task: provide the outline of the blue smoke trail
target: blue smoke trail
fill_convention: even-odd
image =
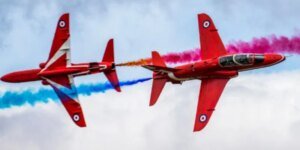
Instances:
[[[0,109],[10,108],[14,106],[22,106],[26,104],[33,106],[38,103],[48,103],[49,101],[53,101],[58,102],[59,100],[55,93],[53,89],[50,89],[42,88],[37,91],[34,91],[30,89],[18,92],[14,91],[8,91],[0,94]],[[77,87],[77,89],[78,95],[82,95],[87,96],[91,95],[91,94],[100,92],[103,93],[107,90],[112,89],[114,89],[112,85],[108,82],[104,82],[106,83],[86,84],[82,84]],[[140,79],[120,82],[120,86],[128,86],[144,82],[149,80],[152,78],[144,78]]]

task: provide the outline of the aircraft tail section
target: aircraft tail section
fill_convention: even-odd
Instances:
[[[158,52],[154,51],[152,53],[152,65],[144,65],[143,67],[145,68],[153,71],[153,78],[152,85],[151,96],[149,105],[152,106],[156,103],[167,81],[167,78],[165,77],[165,73],[174,71],[174,68],[168,68],[165,63],[161,56],[160,56]]]
[[[113,39],[110,39],[107,44],[105,52],[103,57],[102,62],[114,62],[114,43]]]
[[[115,68],[114,59],[114,44],[113,39],[110,39],[107,44],[107,46],[103,57],[102,62],[107,62],[112,64],[112,69],[104,72],[105,75],[109,81],[116,91],[121,92],[121,91],[118,78]]]
[[[157,73],[157,74],[161,74],[169,72],[173,72],[179,69],[167,67],[164,60],[162,58],[157,51],[152,51],[152,65],[145,65],[141,66],[143,67]]]
[[[165,67],[166,67],[166,65],[164,61],[160,55],[157,51],[152,51],[152,63],[154,66]]]
[[[121,92],[121,90],[117,74],[115,69],[113,70],[112,70],[104,72],[104,74],[107,78],[111,84],[117,92]]]

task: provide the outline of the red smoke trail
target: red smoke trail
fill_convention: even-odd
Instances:
[[[232,43],[227,46],[227,50],[232,53],[275,53],[273,52],[281,53],[300,54],[300,36],[294,36],[290,38],[289,38],[285,36],[279,36],[271,35],[273,36],[257,38],[253,38],[251,42],[238,41]]]
[[[190,50],[186,50],[182,52],[178,53],[169,53],[165,55],[162,56],[165,61],[170,64],[182,63],[194,61],[200,60],[200,49],[198,48],[197,48]]]
[[[281,53],[296,54],[300,54],[300,35],[295,36],[291,37],[281,36],[272,35],[272,36],[257,38],[253,38],[250,42],[240,41],[236,41],[232,42],[226,46],[227,51],[230,53]],[[196,49],[187,50],[182,52],[176,53],[169,53],[162,56],[166,62],[170,64],[183,63],[189,62],[196,61],[201,59],[200,53],[200,49],[198,48],[194,48]],[[146,58],[148,59],[140,59],[142,60],[135,61],[119,64],[119,66],[136,66],[143,65],[151,63],[151,58]]]

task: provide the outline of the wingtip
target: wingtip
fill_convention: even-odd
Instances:
[[[209,16],[205,13],[199,13],[198,16],[203,16],[204,15]]]
[[[149,105],[150,107],[155,105],[156,102],[150,101]]]
[[[195,124],[193,131],[194,132],[198,132],[204,129],[205,126],[196,126]]]
[[[194,127],[193,132],[198,132],[202,129],[199,128]]]
[[[203,122],[202,122],[197,119],[196,119],[194,125],[194,130],[192,131],[197,132],[198,132],[204,129],[206,126],[208,122],[208,120],[207,120]],[[199,117],[195,117],[197,118]]]
[[[193,132],[199,132],[199,130],[195,130],[194,128]]]
[[[198,17],[209,17],[209,18],[211,17],[207,14],[205,13],[202,13],[198,14]]]
[[[199,14],[198,17],[199,24],[201,21],[201,23],[206,21],[210,21],[208,22],[212,23],[212,20],[210,16],[206,14]],[[206,26],[205,28],[207,28]],[[208,25],[209,25],[209,24],[208,23]]]
[[[57,23],[57,29],[65,29],[69,30],[69,22],[70,24],[69,19],[69,13],[64,13],[66,14],[62,14],[59,19]]]
[[[150,107],[155,105],[159,97],[160,93],[159,94],[159,95],[156,94],[155,96],[152,91],[151,94],[149,105]]]
[[[85,128],[87,126],[85,120],[84,119],[82,120],[77,122],[73,120],[77,126],[81,128]]]
[[[121,92],[121,88],[120,87],[116,87],[115,89],[117,92]]]
[[[85,123],[84,125],[77,125],[81,128],[86,128],[87,127]]]
[[[200,32],[200,33],[203,32],[212,31],[217,30],[211,17],[208,15],[204,13],[200,14],[198,14],[198,24]]]
[[[67,13],[63,13],[60,18],[69,17],[70,14],[66,12]]]
[[[78,115],[74,114],[72,117],[72,118],[75,124],[80,127],[82,128],[86,127],[86,124],[85,119],[82,113],[77,114]],[[74,117],[79,116],[76,118]],[[80,120],[75,120],[78,119]],[[82,110],[80,111],[82,112]]]

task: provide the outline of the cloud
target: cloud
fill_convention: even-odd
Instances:
[[[181,86],[175,85],[167,85],[155,107],[148,108],[148,101],[151,82],[123,89],[122,94],[111,91],[104,94],[97,94],[87,97],[80,97],[87,122],[88,128],[80,129],[73,124],[63,107],[55,103],[45,105],[41,104],[33,107],[29,106],[0,111],[0,144],[2,149],[26,149],[30,150],[39,149],[175,149],[293,149],[298,149],[299,129],[299,71],[277,72],[271,74],[257,74],[247,73],[230,81],[209,124],[202,132],[192,133],[200,82],[194,81],[185,83]],[[36,67],[47,58],[58,17],[64,12],[71,12],[71,34],[72,56],[73,62],[99,61],[103,54],[103,50],[109,38],[114,37],[116,46],[116,56],[118,61],[127,61],[149,56],[151,50],[156,49],[162,53],[181,51],[199,46],[196,14],[204,11],[213,17],[225,44],[232,40],[249,40],[253,37],[265,36],[273,33],[281,35],[292,35],[297,27],[299,18],[298,13],[299,8],[298,1],[290,1],[276,0],[271,4],[267,1],[213,1],[209,0],[197,1],[171,0],[167,1],[153,0],[149,1],[133,0],[128,1],[114,0],[99,1],[95,0],[89,1],[46,1],[41,0],[33,2],[26,0],[0,1],[0,43],[1,63],[0,74],[15,70]],[[132,78],[133,74],[137,77],[145,77],[151,73],[139,68],[126,68],[118,70],[121,79]],[[38,85],[38,83],[31,83],[14,85],[1,83],[0,90],[15,87],[21,89]],[[103,74],[76,79],[77,83],[104,80]]]
[[[153,107],[148,107],[149,94],[151,87],[151,82],[145,83],[132,87],[124,88],[122,94],[111,91],[104,94],[94,94],[89,97],[80,97],[84,111],[88,127],[83,130],[74,125],[62,106],[55,103],[51,103],[47,105],[41,104],[34,107],[14,108],[10,110],[0,111],[0,118],[1,122],[0,129],[0,143],[7,149],[80,149],[84,148],[89,149],[168,149],[247,149],[280,149],[288,147],[292,150],[300,147],[298,142],[300,129],[300,117],[299,88],[297,88],[300,83],[299,71],[292,71],[268,74],[243,74],[231,80],[225,90],[207,127],[202,132],[192,133],[200,82],[196,81],[185,82],[182,86],[167,84],[157,104]]]

